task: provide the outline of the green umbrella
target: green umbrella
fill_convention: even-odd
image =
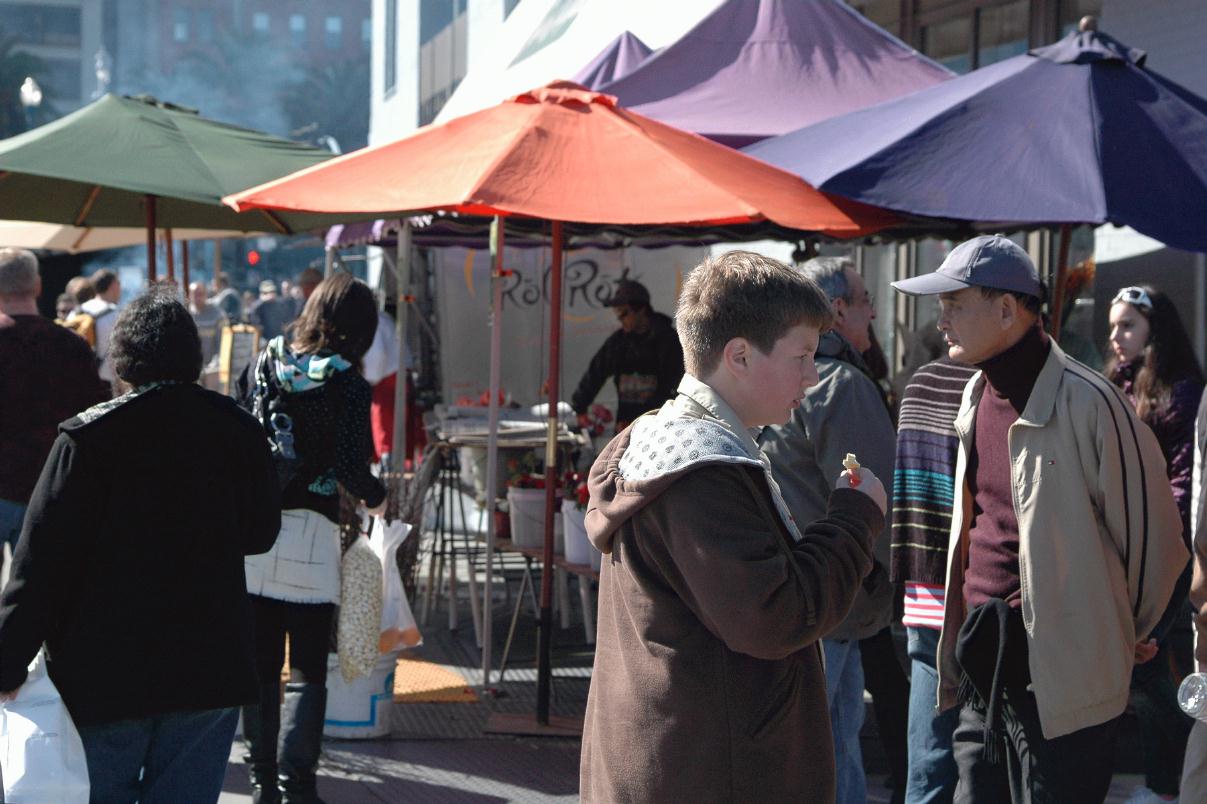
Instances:
[[[319,228],[331,222],[324,215],[256,210],[238,214],[220,201],[222,197],[294,172],[332,157],[327,151],[262,133],[206,119],[195,112],[147,97],[107,96],[59,120],[0,142],[0,219],[40,221],[84,227],[147,227],[149,278],[155,279],[154,229],[182,228],[287,234]]]

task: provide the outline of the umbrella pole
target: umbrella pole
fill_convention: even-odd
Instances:
[[[172,232],[171,227],[164,229],[164,240],[166,256],[167,270],[166,278],[168,282],[175,284],[175,256]]]
[[[396,333],[399,345],[399,364],[396,375],[391,464],[394,471],[398,474],[400,482],[405,471],[407,443],[406,439],[407,369],[407,320],[410,297],[406,292],[409,286],[409,275],[411,248],[411,229],[409,219],[398,234],[396,263],[397,279]]]
[[[487,461],[486,473],[487,543],[483,600],[482,651],[483,673],[483,687],[491,685],[492,663],[493,563],[497,537],[495,517],[497,505],[499,404],[501,361],[501,306],[503,279],[506,274],[503,267],[503,255],[505,240],[505,223],[502,217],[496,216],[492,224],[492,302],[491,313]]]
[[[181,240],[181,274],[182,288],[184,292],[184,296],[187,301],[190,281],[189,244],[189,240]]]
[[[157,281],[156,251],[156,241],[155,237],[156,223],[156,197],[148,193],[145,197],[145,209],[147,237],[148,288]]]
[[[221,252],[222,246],[222,239],[213,239],[213,285],[216,293],[217,281],[222,275],[222,256]]]
[[[562,223],[553,220],[550,296],[550,325],[548,423],[545,468],[545,520],[542,565],[538,651],[537,722],[543,726],[549,725],[549,712],[551,688],[552,616],[551,607],[552,599],[554,539],[554,508],[558,476],[557,462],[558,452],[558,413],[560,372],[562,263]]]
[[[1071,224],[1066,223],[1060,227],[1061,239],[1058,258],[1051,296],[1050,319],[1050,334],[1053,339],[1058,341],[1060,335],[1064,302],[1064,290],[1066,282],[1068,269],[1068,259],[1071,235]]]

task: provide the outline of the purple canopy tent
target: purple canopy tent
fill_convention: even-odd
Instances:
[[[1092,29],[1070,34],[1058,42],[977,70],[950,82],[754,145],[749,154],[797,174],[828,192],[925,218],[962,221],[988,231],[1060,225],[1064,233],[1053,291],[1053,332],[1058,333],[1069,226],[1082,223],[1127,225],[1168,245],[1190,251],[1207,251],[1207,224],[1200,212],[1207,204],[1207,101],[1146,67],[1144,53]]]
[[[639,113],[733,147],[742,146],[933,85],[954,77],[950,71],[918,53],[838,0],[728,0],[680,39],[647,58],[633,72],[601,87],[600,91],[617,96],[621,104]]]
[[[639,66],[653,51],[635,35],[628,31],[624,31],[606,47],[589,63],[572,78],[573,81],[593,90],[627,75]]]

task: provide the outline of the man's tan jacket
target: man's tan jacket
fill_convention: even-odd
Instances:
[[[1162,453],[1149,427],[1139,420],[1125,396],[1103,376],[1070,358],[1054,342],[1022,414],[1008,431],[1014,490],[1014,509],[1019,525],[1019,558],[1023,617],[1028,637],[1030,670],[1044,737],[1051,739],[1112,719],[1125,711],[1136,643],[1147,637],[1167,607],[1176,580],[1189,560]],[[978,403],[986,383],[980,372],[969,381],[955,425],[960,440],[955,487],[962,490],[962,502],[955,507],[950,542],[944,624],[939,646],[939,708],[954,707],[961,673],[954,657],[957,634],[967,615],[963,592],[971,503],[966,474]]]

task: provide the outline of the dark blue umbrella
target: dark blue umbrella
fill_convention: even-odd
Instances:
[[[1207,252],[1207,101],[1144,66],[1145,54],[1096,31],[1084,31],[1050,45],[893,100],[835,118],[747,147],[747,153],[797,174],[824,191],[917,216],[970,222],[979,228],[1087,223],[1128,225],[1173,247]]]

